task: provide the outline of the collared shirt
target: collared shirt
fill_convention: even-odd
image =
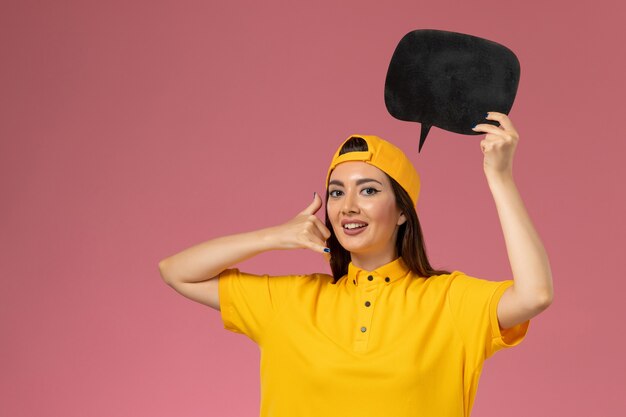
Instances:
[[[363,270],[350,263],[346,275],[333,284],[333,276],[326,274],[272,276],[245,273],[236,268],[227,269],[218,277],[221,314],[225,329],[245,335],[257,344],[261,353],[261,417],[408,416],[469,417],[484,361],[498,350],[520,344],[527,332],[529,321],[505,330],[500,329],[496,315],[499,298],[514,281],[490,281],[469,276],[459,271],[425,278],[410,271],[401,256],[373,271]]]

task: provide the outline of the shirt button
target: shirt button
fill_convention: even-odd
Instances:
[[[369,301],[366,301],[365,304],[365,306],[369,307],[371,304]]]
[[[390,278],[388,277],[386,277],[385,280],[386,282],[390,282]]]
[[[361,327],[361,332],[365,332],[366,331],[366,327]]]
[[[369,275],[368,278],[369,281],[372,281],[373,280],[373,276]]]

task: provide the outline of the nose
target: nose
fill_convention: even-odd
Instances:
[[[358,204],[357,197],[354,192],[350,191],[345,193],[345,196],[343,200],[342,211],[344,214],[350,212],[358,212]]]

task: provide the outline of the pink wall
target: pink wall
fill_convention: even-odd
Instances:
[[[555,290],[554,304],[532,322],[527,339],[518,347],[498,353],[486,363],[473,412],[474,416],[622,416],[626,408],[623,321],[626,284],[618,269],[624,246],[624,157],[623,6],[604,0],[589,2],[397,1],[296,2],[106,1],[4,1],[0,18],[0,254],[3,271],[0,295],[0,416],[207,416],[234,417],[259,415],[258,349],[248,338],[223,330],[219,312],[181,297],[162,281],[157,269],[158,260],[203,240],[285,222],[310,203],[313,191],[323,192],[325,171],[338,144],[351,133],[371,133],[390,140],[407,150],[422,176],[423,188],[418,206],[432,264],[492,280],[510,279],[511,273],[497,213],[482,170],[481,139],[432,129],[421,155],[417,153],[419,125],[393,120],[384,107],[383,89],[387,66],[397,42],[410,30],[425,28],[459,31],[494,40],[511,48],[521,60],[522,74],[516,101],[510,115],[520,134],[514,168],[517,184],[551,259]],[[238,265],[244,271],[268,274],[330,272],[320,254],[302,250],[266,253]]]

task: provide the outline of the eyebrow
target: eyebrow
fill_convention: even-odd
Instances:
[[[359,179],[356,181],[356,185],[358,185],[369,182],[376,182],[380,184],[381,186],[383,185],[380,181],[370,178],[361,178],[363,179]],[[344,185],[345,184],[341,181],[337,180],[333,180],[329,182],[329,186],[335,184],[343,187]]]

